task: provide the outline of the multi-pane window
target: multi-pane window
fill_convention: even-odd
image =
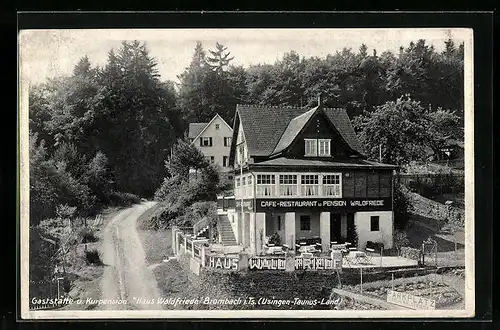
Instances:
[[[324,156],[322,157],[329,156],[330,156],[330,139],[318,139],[318,156]]]
[[[294,175],[286,174],[284,175],[280,175],[279,177],[280,191],[280,195],[283,196],[297,196],[298,193],[297,188],[297,175]]]
[[[317,156],[317,140],[315,139],[305,139],[305,156]]]
[[[317,196],[318,194],[319,183],[318,180],[318,175],[302,175],[301,178],[301,195],[304,196]]]
[[[322,181],[323,187],[323,196],[341,197],[341,175],[339,174],[324,174],[323,177]]]
[[[224,137],[224,146],[229,147],[231,144],[231,137]]]
[[[228,167],[229,163],[228,165],[228,156],[223,156],[223,167]]]
[[[257,181],[256,192],[257,196],[275,196],[276,194],[275,181],[275,175],[259,174],[257,176]]]
[[[200,137],[200,146],[209,147],[207,146],[212,146],[212,137]]]
[[[218,130],[220,129],[220,124],[215,124],[215,129]]]

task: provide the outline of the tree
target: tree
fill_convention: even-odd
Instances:
[[[460,117],[454,114],[452,111],[439,108],[435,111],[431,111],[427,114],[428,122],[428,128],[430,139],[428,142],[428,146],[433,150],[435,156],[439,157],[441,149],[446,145],[448,140],[452,139],[459,140],[463,140],[463,129],[460,124]]]
[[[393,198],[394,208],[393,206],[394,214],[394,225],[397,230],[404,230],[408,222],[409,218],[409,213],[410,201],[407,195],[408,191],[403,185],[399,183],[394,183],[394,194]]]
[[[152,195],[157,183],[164,175],[163,161],[168,153],[173,142],[173,137],[181,135],[181,128],[172,126],[178,122],[173,85],[160,82],[155,60],[151,58],[145,44],[134,42],[123,42],[121,47],[117,53],[110,52],[107,64],[101,77],[104,88],[103,111],[106,115],[102,117],[99,123],[100,129],[96,129],[97,141],[96,149],[105,153],[109,161],[109,165],[113,172],[117,189],[145,196]]]
[[[359,132],[359,137],[363,145],[368,156],[374,160],[378,160],[379,152],[379,147],[382,146],[382,161],[388,163],[401,165],[406,164],[413,160],[425,159],[425,154],[424,149],[430,139],[426,110],[419,103],[408,96],[397,98],[396,102],[390,101],[381,106],[377,107],[374,112],[365,114],[355,118],[354,123]]]
[[[230,57],[231,53],[227,51],[227,47],[226,47],[218,42],[216,42],[216,50],[209,50],[209,53],[212,55],[205,58],[206,62],[210,68],[219,74],[223,73],[229,65],[230,61],[234,59],[234,57]]]
[[[191,62],[188,68],[185,69],[183,73],[178,76],[180,82],[179,89],[179,97],[178,101],[179,107],[182,111],[184,120],[188,122],[207,122],[213,117],[211,113],[207,113],[207,109],[209,104],[210,87],[208,83],[208,74],[210,70],[209,66],[206,63],[206,54],[202,46],[201,42],[197,42]]]

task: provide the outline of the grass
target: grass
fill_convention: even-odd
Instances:
[[[430,237],[437,242],[437,246],[438,252],[447,252],[455,250],[455,244],[452,240],[448,240],[444,239],[442,235],[438,235],[438,228],[432,229],[418,223],[420,219],[412,222],[410,221],[406,229],[407,236],[410,242],[410,246],[416,248],[420,248],[423,241]],[[464,245],[459,243],[457,245],[457,249],[464,249]],[[412,215],[412,217],[417,215]]]
[[[161,289],[166,297],[170,296],[175,293],[186,291],[187,289],[191,287],[186,271],[180,266],[177,260],[171,260],[171,261],[163,263],[154,269],[154,273],[157,279],[158,285]]]
[[[161,263],[165,257],[173,255],[172,248],[172,243],[171,230],[148,230],[138,229],[138,233],[141,240],[146,257],[146,262],[149,264]]]
[[[137,228],[147,230],[148,228],[151,217],[155,212],[155,211],[161,207],[161,203],[157,203],[141,214],[137,220]]]

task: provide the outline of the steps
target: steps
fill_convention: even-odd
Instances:
[[[231,225],[227,216],[228,215],[220,215],[218,216],[219,222],[218,226],[219,236],[223,245],[237,245],[237,242]]]
[[[195,234],[194,238],[196,239],[201,238],[208,238],[209,232],[208,234],[209,226],[205,226],[207,227],[202,228],[199,232]]]

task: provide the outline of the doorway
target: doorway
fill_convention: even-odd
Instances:
[[[354,221],[354,213],[347,213],[347,241],[351,243],[353,247],[357,246],[358,241],[355,224]]]
[[[330,213],[330,241],[335,241],[339,243],[341,242],[341,215],[338,213]]]

